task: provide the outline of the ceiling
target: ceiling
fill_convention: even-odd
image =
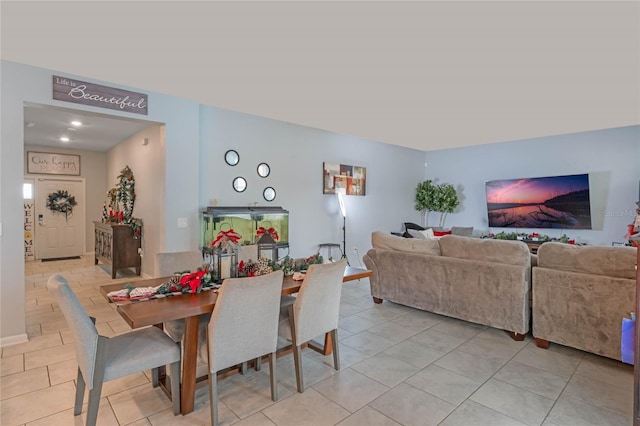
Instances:
[[[81,150],[98,151],[104,152],[143,129],[155,124],[148,121],[129,119],[71,109],[27,103],[24,108],[24,144]],[[72,121],[80,121],[83,125],[76,127],[71,125]],[[63,136],[69,138],[69,142],[63,142],[59,139]]]
[[[1,1],[1,58],[130,87],[136,90],[162,93],[189,99],[205,104],[377,141],[426,150],[449,148],[640,124],[640,3],[636,1],[493,1],[295,1],[222,1],[59,2]]]

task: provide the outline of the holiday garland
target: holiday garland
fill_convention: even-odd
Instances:
[[[59,190],[48,195],[46,207],[53,211],[54,211],[66,214],[65,215],[66,220],[71,213],[72,215],[73,208],[77,203],[74,196],[72,196],[65,190]]]
[[[142,232],[142,219],[133,217],[134,202],[136,198],[135,189],[135,180],[132,172],[128,165],[123,168],[118,176],[118,182],[115,187],[107,192],[109,210],[107,210],[107,203],[104,204],[102,215],[102,221],[108,223],[120,223],[130,226],[134,232],[134,238],[138,238]]]

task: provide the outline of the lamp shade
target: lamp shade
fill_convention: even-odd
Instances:
[[[344,201],[344,197],[342,193],[340,192],[337,193],[337,194],[340,211],[343,217],[346,218],[346,210]]]

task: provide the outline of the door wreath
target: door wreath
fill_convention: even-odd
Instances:
[[[67,220],[68,220],[68,216],[72,214],[73,208],[77,203],[74,196],[70,195],[67,190],[59,190],[48,195],[46,206],[48,208],[52,211],[57,212],[64,213]]]

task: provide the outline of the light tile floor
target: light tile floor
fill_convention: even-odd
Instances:
[[[332,358],[305,349],[303,360],[306,390],[303,394],[296,393],[293,361],[290,354],[277,360],[280,401],[270,401],[268,368],[242,376],[236,375],[220,381],[220,417],[222,425],[400,425],[631,425],[633,372],[632,366],[554,344],[547,350],[538,349],[529,337],[523,342],[515,342],[501,331],[389,303],[373,305],[366,280],[344,284],[339,332],[342,371],[332,369]],[[74,418],[72,411],[77,367],[72,339],[65,320],[44,286],[51,273],[63,272],[88,312],[97,317],[97,328],[102,335],[113,335],[128,330],[128,326],[98,292],[101,284],[136,280],[132,274],[121,275],[113,282],[106,266],[94,266],[92,256],[73,261],[28,262],[26,266],[26,305],[29,342],[2,349],[0,364],[0,422],[3,426],[24,425],[84,425],[85,415]],[[205,387],[198,389],[195,412],[185,416],[173,417],[168,399],[161,391],[152,387],[148,372],[105,383],[99,411],[98,425],[209,425],[209,403]]]

